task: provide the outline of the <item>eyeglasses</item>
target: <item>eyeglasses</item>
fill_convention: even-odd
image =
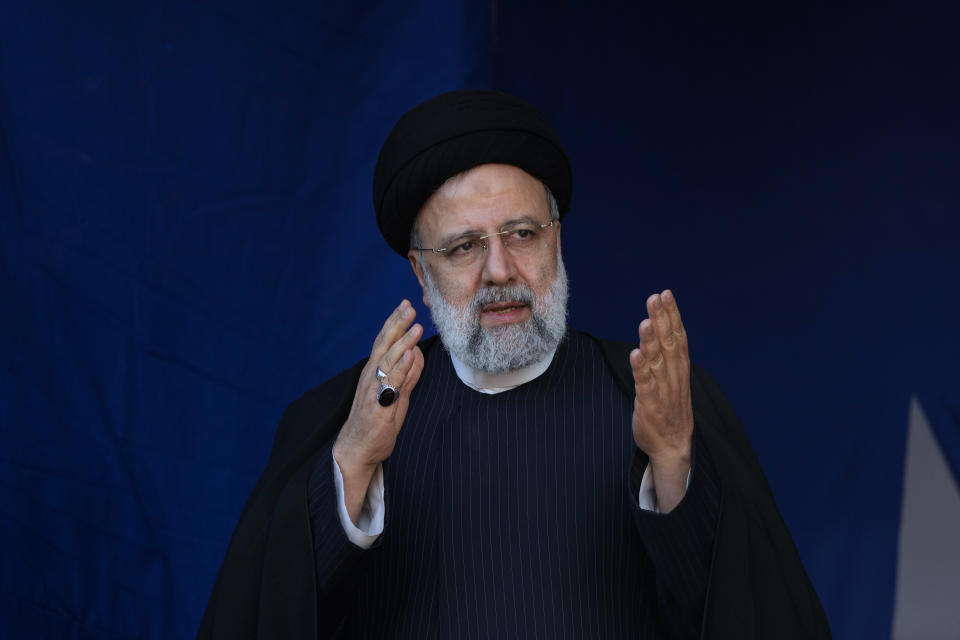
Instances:
[[[469,268],[479,264],[488,251],[488,239],[499,236],[505,249],[514,257],[527,257],[537,254],[548,245],[546,228],[555,226],[553,220],[546,223],[539,223],[535,221],[522,220],[504,225],[499,231],[485,235],[471,234],[458,237],[448,247],[436,248],[410,247],[411,249],[421,251],[430,251],[444,258],[444,263],[455,268]]]

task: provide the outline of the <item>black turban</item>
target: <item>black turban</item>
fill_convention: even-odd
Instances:
[[[408,253],[410,230],[420,209],[429,198],[448,178],[482,164],[501,163],[517,166],[547,185],[556,199],[561,219],[565,215],[572,195],[572,170],[566,154],[557,136],[543,115],[526,102],[506,94],[489,90],[459,90],[439,95],[413,108],[400,118],[388,136],[380,152],[374,173],[373,194],[378,226],[390,246],[403,257]]]

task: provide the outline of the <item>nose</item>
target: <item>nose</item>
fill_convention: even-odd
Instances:
[[[516,274],[516,265],[513,257],[506,249],[500,236],[493,236],[486,239],[486,248],[482,277],[487,286],[509,284],[515,280]]]

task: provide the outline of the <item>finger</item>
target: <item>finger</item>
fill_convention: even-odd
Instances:
[[[677,303],[674,295],[671,290],[667,289],[661,295],[663,306],[669,318],[672,331],[674,335],[682,347],[686,345],[686,335]]]
[[[665,360],[661,350],[661,347],[655,332],[652,321],[648,318],[643,320],[640,325],[639,331],[641,340],[640,345],[640,350],[647,364],[649,370],[657,382],[661,386],[667,382],[667,369]]]
[[[406,353],[410,355],[410,367],[396,405],[397,415],[401,419],[397,425],[397,429],[400,428],[408,406],[411,392],[418,382],[422,373],[424,366],[424,358],[422,352],[419,347],[416,346]]]
[[[402,389],[413,362],[413,355],[409,349],[402,354],[390,371],[388,376],[384,382],[391,385],[399,390]]]
[[[393,380],[393,370],[404,353],[414,346],[419,340],[423,332],[423,328],[419,323],[415,323],[395,342],[392,345],[383,356],[380,361],[379,367]]]
[[[419,346],[415,346],[409,351],[412,355],[412,361],[411,368],[407,376],[407,385],[406,390],[408,395],[417,384],[423,371],[425,364],[423,353]]]
[[[647,394],[652,390],[655,385],[655,380],[644,357],[640,349],[634,349],[630,354],[630,361],[635,383],[635,390],[638,396]]]
[[[387,319],[374,341],[370,358],[372,362],[379,363],[386,352],[404,333],[413,321],[415,317],[415,311],[409,301],[403,300]]]
[[[660,294],[653,294],[647,300],[647,308],[649,317],[652,322],[654,330],[661,345],[667,351],[672,351],[676,346],[676,341],[671,326],[671,320],[664,307],[662,299]]]
[[[669,361],[670,374],[678,388],[683,389],[689,379],[690,366],[687,339],[680,316],[679,310],[673,293],[668,289],[661,294],[661,300],[665,312],[670,318],[671,331],[674,341],[674,348],[666,350],[666,355]]]

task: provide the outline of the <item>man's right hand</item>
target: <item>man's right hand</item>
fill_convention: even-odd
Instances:
[[[371,479],[378,465],[392,453],[407,411],[411,391],[418,382],[424,366],[424,357],[417,344],[423,332],[421,324],[412,324],[417,312],[407,300],[403,300],[386,321],[374,342],[369,360],[361,372],[350,413],[337,438],[333,448],[333,455],[342,472],[346,507],[352,521],[357,523]],[[378,367],[387,374],[387,382],[398,389],[398,398],[388,407],[381,406],[377,399],[377,391],[380,385],[375,374]]]

